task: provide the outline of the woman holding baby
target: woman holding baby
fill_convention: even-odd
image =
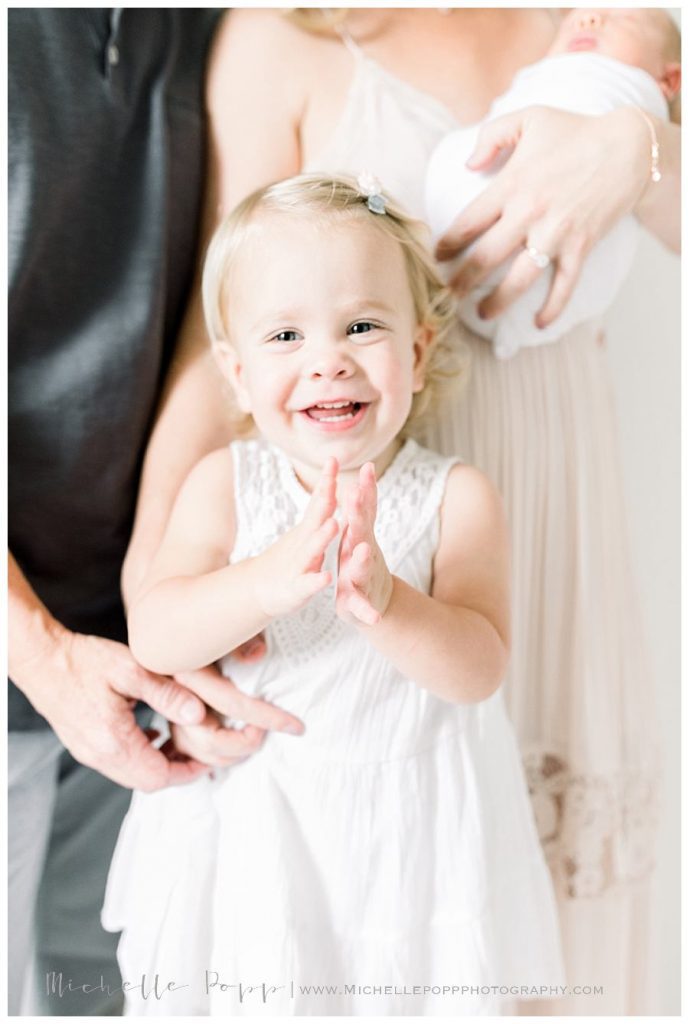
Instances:
[[[570,985],[603,985],[604,996],[574,997],[538,1005],[537,1013],[644,1013],[639,978],[644,969],[658,769],[652,686],[639,643],[623,524],[622,498],[605,354],[597,317],[579,323],[551,344],[532,343],[500,361],[486,339],[462,330],[470,361],[469,385],[431,418],[421,439],[482,468],[501,490],[513,534],[513,647],[505,694],[527,771],[536,819],[560,900],[562,933]],[[373,175],[413,214],[424,219],[425,169],[437,144],[460,125],[478,123],[521,68],[552,54],[594,51],[654,78],[663,103],[674,101],[679,88],[678,37],[661,10],[572,11],[566,18],[544,9],[402,9],[297,10],[293,13],[238,9],[227,17],[217,39],[210,72],[209,105],[215,143],[213,213],[226,213],[251,190],[305,170]],[[536,313],[538,328],[548,328],[567,305],[593,245],[626,215],[633,214],[668,246],[678,249],[679,129],[661,116],[625,106],[596,117],[536,106],[508,114],[480,135],[471,167],[485,170],[499,151],[515,147],[512,158],[445,233],[439,255],[449,257],[477,242],[450,273],[458,296],[470,294],[509,256],[517,254],[502,282],[484,292],[476,315],[490,324],[553,265],[552,282]],[[203,760],[194,736],[177,731],[178,748]],[[165,449],[164,433],[153,439],[149,462]]]

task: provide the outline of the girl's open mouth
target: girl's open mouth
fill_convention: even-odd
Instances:
[[[355,401],[341,400],[339,401],[318,403],[303,410],[300,414],[319,427],[326,430],[341,429],[347,429],[360,422],[369,404]]]

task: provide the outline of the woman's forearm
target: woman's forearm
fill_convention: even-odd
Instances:
[[[256,580],[260,560],[259,556],[198,576],[177,576],[160,581],[134,601],[128,619],[130,648],[136,660],[150,671],[167,674],[194,670],[211,664],[264,629],[271,619],[261,608],[256,593]]]
[[[459,703],[473,703],[487,698],[496,690],[505,675],[509,651],[498,632],[485,616],[471,609],[444,603],[422,593],[397,577],[393,577],[393,591],[387,610],[378,625],[361,627],[371,644],[382,653],[406,676],[444,700]]]
[[[178,491],[193,466],[207,453],[227,443],[230,438],[226,404],[219,375],[213,361],[205,333],[200,302],[197,295],[192,301],[166,383],[144,461],[134,527],[122,573],[122,589],[125,605],[128,606],[142,580],[159,545]]]

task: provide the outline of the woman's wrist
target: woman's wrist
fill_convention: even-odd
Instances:
[[[620,183],[626,182],[626,187],[621,188],[625,195],[628,212],[635,212],[651,182],[650,135],[649,129],[636,107],[627,106],[601,116],[600,123],[612,149],[618,156],[620,164]]]
[[[677,124],[647,115],[649,121],[653,127],[658,146],[657,167],[660,177],[655,181],[651,180],[638,199],[634,212],[644,225],[673,251],[680,252],[681,146],[681,128]],[[650,162],[650,131],[647,143],[646,165],[648,170]]]
[[[619,216],[632,212],[645,227],[670,249],[680,252],[680,222],[679,209],[681,185],[680,174],[681,131],[679,126],[644,112],[644,118],[637,109],[629,106],[601,116],[598,120],[604,137],[611,167],[611,179],[619,190],[617,201]],[[654,181],[651,174],[655,163],[661,177]],[[657,139],[657,156],[654,160],[653,138]]]

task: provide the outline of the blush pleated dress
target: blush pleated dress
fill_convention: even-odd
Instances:
[[[602,986],[600,995],[573,994],[535,1007],[536,1012],[556,1014],[639,1014],[647,1012],[651,888],[662,777],[655,691],[631,566],[614,402],[602,318],[595,318],[572,330],[557,343],[520,351],[510,359],[497,360],[489,342],[458,326],[458,339],[470,355],[468,381],[455,399],[439,406],[417,439],[446,455],[456,455],[483,470],[502,494],[512,538],[513,644],[503,697],[518,740],[540,836],[556,888],[568,984]],[[308,155],[304,172],[371,174],[413,214],[425,219],[424,186],[428,162],[439,141],[461,125],[443,103],[383,68],[344,31],[341,39],[352,55],[352,79],[341,114],[323,151]]]

